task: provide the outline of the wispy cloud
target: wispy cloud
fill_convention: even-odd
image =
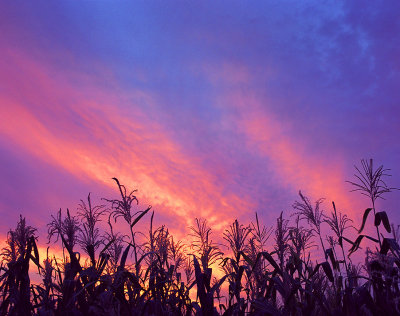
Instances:
[[[55,197],[52,182],[38,183],[39,176],[33,176],[29,201],[15,203],[18,208],[30,206],[46,220],[55,199],[73,204],[60,196],[74,196],[76,188],[89,191],[99,189],[98,196],[111,194],[113,184],[110,178],[116,176],[129,186],[138,188],[144,203],[153,204],[161,219],[182,236],[195,217],[205,217],[219,230],[238,217],[247,221],[256,210],[264,220],[274,219],[282,209],[289,210],[299,188],[315,198],[326,197],[357,217],[365,202],[349,192],[344,180],[351,177],[352,165],[364,157],[373,157],[394,169],[400,158],[398,113],[398,38],[399,24],[392,11],[381,5],[363,5],[364,15],[360,16],[358,6],[335,2],[325,5],[317,3],[255,6],[238,4],[207,6],[196,4],[158,7],[152,4],[138,4],[134,7],[83,4],[78,11],[74,4],[65,2],[49,7],[27,5],[18,11],[5,4],[0,17],[7,31],[1,43],[0,78],[0,148],[4,153],[1,186],[7,201],[19,201],[18,192],[12,193],[24,180],[23,176],[10,177],[10,170],[39,170],[44,178],[66,179],[60,186],[63,190]],[[52,187],[40,211],[32,195],[46,193],[46,187]],[[382,205],[393,209],[396,204],[389,201]]]

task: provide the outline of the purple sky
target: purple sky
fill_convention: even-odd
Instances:
[[[179,238],[187,232],[195,217],[206,217],[216,230],[222,230],[236,218],[249,223],[257,210],[264,222],[271,225],[282,210],[288,217],[299,188],[312,199],[326,197],[325,209],[330,212],[330,201],[335,200],[337,206],[356,220],[357,226],[368,201],[355,193],[348,193],[351,188],[345,181],[352,178],[354,164],[359,164],[361,158],[374,158],[376,162],[392,169],[391,186],[400,187],[400,87],[400,19],[400,2],[330,1],[202,2],[138,1],[133,4],[114,2],[41,1],[29,2],[13,2],[0,3],[0,189],[1,237],[16,223],[20,212],[45,236],[45,225],[58,208],[75,210],[79,201],[90,192],[97,203],[101,197],[118,197],[111,177],[117,177],[130,187],[138,188],[141,202],[153,205],[158,223],[166,223]],[[398,209],[399,192],[394,192],[377,206],[400,224]]]

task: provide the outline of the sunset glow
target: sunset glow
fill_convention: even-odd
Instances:
[[[264,220],[272,220],[283,210],[288,210],[300,189],[314,198],[324,197],[336,201],[355,219],[359,219],[364,200],[350,192],[344,181],[352,177],[352,166],[365,157],[372,157],[391,167],[396,175],[400,152],[395,136],[399,134],[397,98],[399,91],[393,83],[398,81],[398,57],[390,47],[397,46],[397,24],[384,7],[371,8],[375,13],[360,19],[354,14],[357,9],[336,3],[311,10],[302,5],[262,8],[242,7],[238,3],[229,8],[217,7],[209,8],[193,4],[181,9],[165,7],[161,10],[144,4],[134,7],[85,4],[78,9],[74,3],[66,2],[53,7],[30,6],[16,8],[4,4],[1,15],[4,32],[1,42],[0,140],[2,155],[2,211],[6,218],[2,223],[2,229],[10,228],[20,212],[39,225],[46,223],[52,211],[61,207],[74,209],[81,198],[73,188],[77,186],[100,197],[111,193],[112,177],[117,176],[130,187],[139,189],[139,195],[146,204],[151,204],[162,221],[172,217],[171,228],[182,237],[197,216],[207,218],[216,229],[222,230],[237,217],[248,222],[256,210]],[[54,192],[50,183],[66,174],[69,178],[57,186],[62,191]],[[23,200],[18,189],[29,192]],[[383,35],[391,42],[382,46]],[[38,206],[37,194],[45,202]],[[394,209],[390,201],[384,205]]]
[[[264,222],[273,221],[281,211],[289,211],[299,189],[313,198],[327,197],[326,209],[330,212],[330,201],[334,200],[355,220],[360,219],[366,202],[360,195],[352,194],[345,180],[352,178],[352,167],[362,158],[372,157],[391,167],[396,175],[400,152],[395,136],[399,134],[398,109],[394,102],[399,92],[392,83],[398,80],[398,60],[389,48],[380,44],[382,34],[395,34],[396,26],[389,30],[371,28],[372,19],[390,20],[385,10],[362,21],[354,17],[352,9],[333,4],[329,10],[316,7],[316,15],[300,6],[273,9],[290,17],[289,27],[284,27],[272,11],[232,6],[228,11],[215,7],[210,15],[201,7],[174,12],[175,18],[170,20],[168,10],[161,15],[148,6],[137,8],[133,15],[123,13],[134,8],[115,7],[110,11],[105,6],[80,8],[80,15],[74,15],[74,3],[65,3],[56,8],[3,8],[2,23],[8,29],[1,42],[0,140],[2,153],[2,211],[6,220],[2,222],[3,231],[12,226],[21,212],[44,233],[51,213],[59,208],[75,210],[78,202],[90,191],[98,199],[115,194],[112,177],[116,176],[129,187],[138,189],[141,203],[152,205],[160,224],[168,220],[169,228],[180,238],[185,236],[195,217],[207,218],[214,229],[222,231],[237,217],[246,222],[252,220],[256,211]],[[51,183],[62,178],[64,174],[68,175],[55,193]],[[385,205],[396,216],[394,198]],[[216,33],[213,27],[219,18],[223,19]],[[83,19],[90,27],[83,31]],[[388,63],[392,65],[391,73],[386,71]],[[81,187],[80,195],[72,188]],[[397,43],[394,37],[390,42],[393,46]],[[351,55],[342,55],[351,48]]]
[[[396,1],[216,1],[50,1],[2,1],[0,8],[0,315],[24,315],[148,315],[329,315],[359,315],[399,315],[400,215],[398,208],[400,196],[400,58],[400,2]]]

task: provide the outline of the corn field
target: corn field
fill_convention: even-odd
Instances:
[[[247,225],[234,221],[219,237],[215,237],[206,220],[194,219],[190,232],[193,243],[187,244],[175,240],[166,226],[153,227],[154,213],[150,207],[141,209],[135,191],[131,191],[113,177],[119,198],[115,199],[102,199],[102,205],[93,205],[90,194],[79,205],[76,213],[59,211],[52,216],[48,225],[48,242],[56,242],[62,250],[62,258],[53,256],[39,258],[37,230],[27,224],[25,218],[21,216],[16,227],[7,233],[6,247],[1,250],[0,281],[0,315],[272,315],[400,315],[399,269],[400,265],[399,228],[390,222],[387,213],[376,208],[377,201],[395,188],[388,187],[385,181],[388,171],[381,166],[375,169],[372,160],[362,160],[350,185],[353,190],[367,196],[370,202],[364,211],[361,223],[356,224],[333,203],[325,206],[322,199],[313,202],[301,192],[293,205],[293,213],[287,218],[281,213],[273,227],[264,226],[256,213],[253,222]],[[136,231],[137,224],[145,218],[150,223],[147,231]],[[116,225],[128,227],[128,235],[116,231]],[[40,282],[31,282],[33,272],[40,276]],[[361,264],[353,263],[355,254],[364,260]],[[315,260],[315,251],[323,260]]]

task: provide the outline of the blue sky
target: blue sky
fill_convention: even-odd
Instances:
[[[281,211],[289,214],[299,189],[314,199],[326,197],[325,209],[329,212],[331,200],[357,221],[369,202],[353,192],[345,180],[352,178],[353,166],[363,158],[371,158],[393,170],[389,185],[400,187],[399,63],[400,47],[398,11],[400,4],[395,1],[367,3],[362,1],[321,1],[217,2],[87,2],[60,1],[52,3],[40,2],[12,2],[0,4],[0,24],[3,30],[0,40],[0,116],[3,121],[0,128],[1,175],[0,206],[5,219],[1,227],[4,232],[14,225],[20,212],[39,226],[45,224],[59,207],[74,209],[90,190],[95,198],[116,194],[111,178],[116,176],[129,186],[137,188],[143,204],[153,204],[160,223],[169,222],[172,230],[182,237],[195,217],[206,217],[217,230],[222,230],[236,218],[249,222],[257,210],[263,220],[271,224]],[[380,204],[397,221],[396,205],[400,195],[397,191]]]

